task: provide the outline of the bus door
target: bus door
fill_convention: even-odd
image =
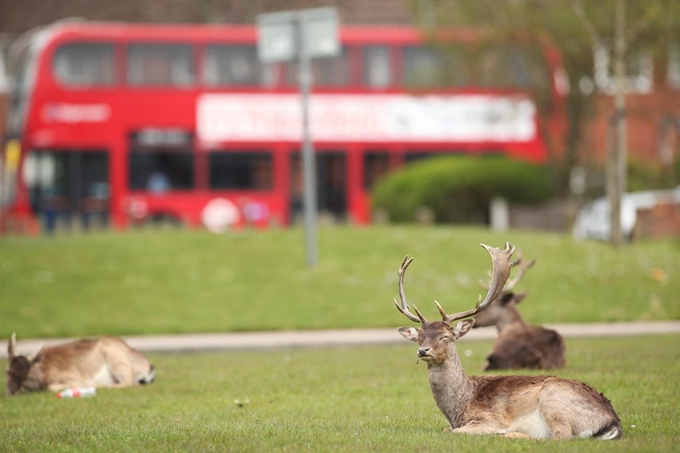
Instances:
[[[344,222],[347,217],[347,171],[346,152],[339,150],[316,150],[317,207],[320,221],[332,223]],[[298,224],[303,222],[303,174],[301,162],[301,153],[297,151],[291,154],[290,201],[290,218],[292,224]]]
[[[107,151],[91,150],[38,150],[30,153],[25,164],[24,174],[33,212],[42,220],[44,231],[52,234],[59,226],[70,230],[77,222],[83,230],[89,229],[93,221],[98,223],[101,227],[108,225],[109,213],[109,186],[108,155]]]

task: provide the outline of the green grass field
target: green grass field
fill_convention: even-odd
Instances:
[[[538,323],[680,319],[680,243],[676,241],[642,242],[617,250],[600,242],[576,243],[568,236],[531,232],[499,234],[480,228],[420,227],[322,228],[319,235],[320,264],[314,269],[306,268],[303,231],[296,229],[216,235],[181,230],[146,231],[32,238],[0,237],[0,338],[6,338],[15,330],[19,338],[113,334],[140,334],[397,326],[403,321],[390,302],[397,294],[397,269],[405,253],[416,257],[406,277],[407,296],[428,315],[435,316],[434,298],[451,312],[472,308],[481,289],[476,282],[491,268],[491,259],[478,243],[502,247],[506,239],[539,261],[517,288],[532,292],[521,307],[528,321]]]
[[[11,398],[0,395],[0,451],[48,452],[166,452],[185,451],[216,452],[381,452],[448,451],[476,453],[490,451],[517,452],[646,452],[677,451],[680,438],[678,395],[678,377],[680,373],[680,335],[631,338],[567,339],[568,367],[558,372],[559,376],[583,380],[603,392],[612,402],[621,419],[625,437],[617,441],[539,441],[455,435],[441,432],[447,424],[431,397],[425,364],[416,365],[415,346],[405,341],[403,346],[392,346],[179,355],[152,355],[158,372],[156,382],[146,387],[113,390],[101,388],[95,398],[59,400],[51,393],[26,394]],[[490,342],[461,341],[458,345],[465,369],[471,374],[480,374]],[[233,400],[250,401],[241,408]]]

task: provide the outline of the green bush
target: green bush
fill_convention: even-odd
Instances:
[[[544,201],[552,197],[554,192],[548,168],[523,162],[501,158],[448,157],[433,158],[410,165],[398,172],[389,175],[377,184],[372,195],[372,205],[374,210],[385,210],[392,222],[413,222],[417,208],[425,207],[431,210],[437,223],[487,223],[488,209],[490,201],[495,197],[502,197],[510,202],[533,203]]]
[[[663,181],[661,168],[657,165],[646,163],[640,160],[629,159],[627,165],[627,191],[632,192],[648,190],[654,190],[662,188]]]

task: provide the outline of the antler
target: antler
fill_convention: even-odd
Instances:
[[[493,264],[493,273],[487,294],[483,301],[480,294],[476,306],[471,310],[463,312],[447,315],[439,303],[434,301],[444,321],[448,323],[473,316],[485,308],[502,293],[505,284],[508,280],[513,262],[509,260],[515,250],[515,247],[506,242],[505,250],[501,250],[497,248],[488,246],[484,244],[480,244],[491,255]]]
[[[41,342],[31,355],[27,357],[29,362],[33,362],[38,356],[42,350],[44,348],[45,344],[44,342]]]
[[[507,282],[504,288],[504,291],[511,291],[514,287],[523,277],[527,270],[535,264],[536,260],[534,258],[528,262],[524,262],[524,258],[522,254],[521,250],[518,250],[518,259],[512,263],[513,267],[519,265],[519,270],[515,277],[511,280]]]
[[[518,259],[512,262],[513,268],[519,265],[519,270],[517,274],[513,279],[508,281],[505,285],[503,289],[504,292],[508,292],[512,290],[517,283],[522,279],[527,270],[535,264],[536,260],[534,259],[528,262],[524,262],[524,258],[521,249],[517,249]],[[480,286],[488,290],[491,284],[481,279],[479,281]],[[487,275],[491,278],[492,273],[487,271]]]
[[[16,334],[14,331],[11,336],[10,340],[8,344],[8,356],[11,360],[14,357],[15,353],[16,338]]]
[[[414,309],[417,315],[412,314],[409,310],[405,295],[403,283],[404,275],[407,268],[414,259],[406,255],[401,264],[398,272],[399,278],[399,293],[401,302],[401,306],[394,298],[394,304],[398,310],[412,321],[423,324],[428,321],[424,318],[415,305],[414,304]]]

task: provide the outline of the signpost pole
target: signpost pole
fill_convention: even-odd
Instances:
[[[310,68],[310,58],[338,55],[341,50],[338,38],[338,23],[337,10],[331,7],[309,9],[262,14],[258,16],[258,57],[261,62],[268,63],[284,61],[296,61],[298,65],[298,75],[301,98],[302,135],[301,140],[301,161],[303,176],[303,206],[304,214],[306,257],[308,267],[315,267],[317,263],[317,201],[316,160],[310,132],[310,123],[311,119],[309,101],[311,94],[312,76]]]
[[[307,265],[314,268],[318,262],[317,251],[317,227],[316,223],[317,215],[316,170],[316,161],[313,146],[310,135],[310,125],[309,102],[312,79],[310,67],[310,59],[305,38],[305,27],[304,12],[299,12],[296,17],[296,25],[297,45],[298,74],[302,106],[302,151],[304,216],[306,243],[306,251]]]

